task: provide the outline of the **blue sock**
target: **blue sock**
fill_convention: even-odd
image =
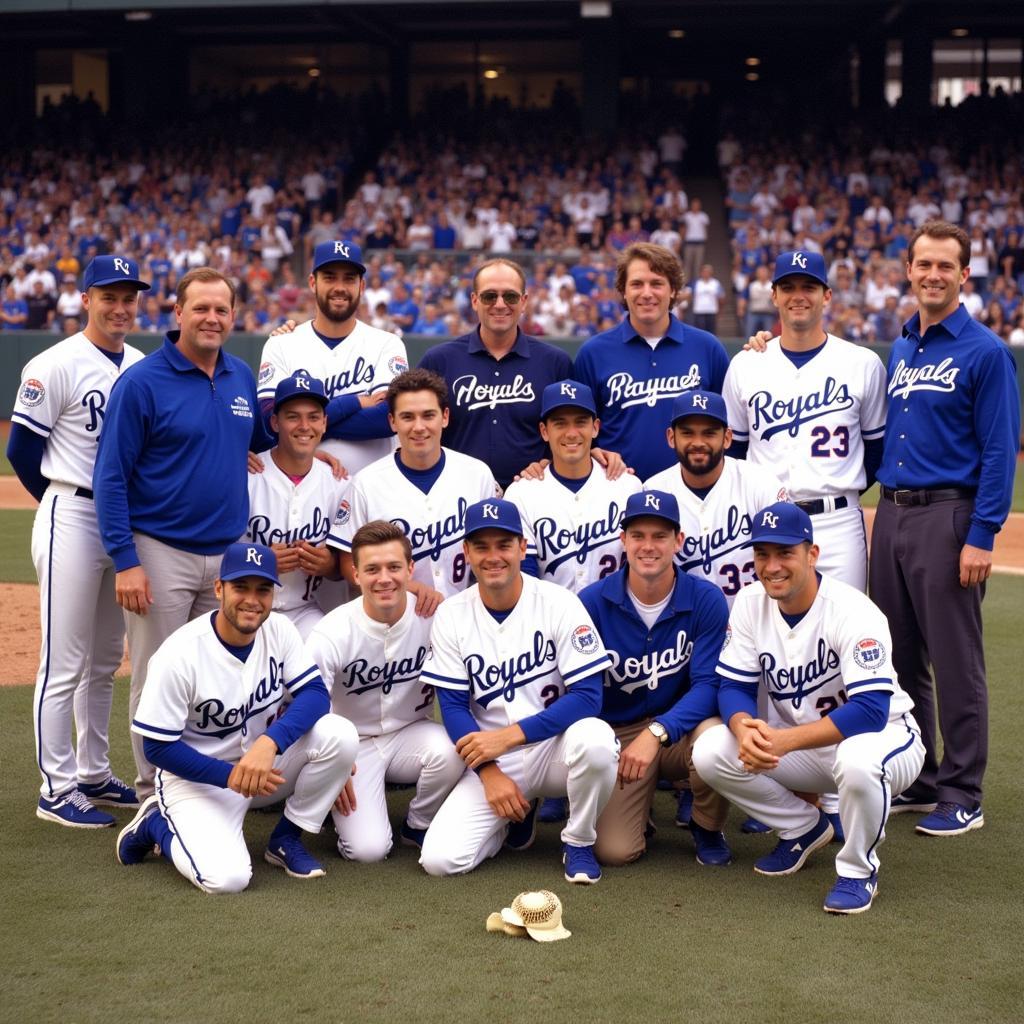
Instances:
[[[173,835],[172,830],[158,808],[155,812],[150,814],[146,820],[146,831],[150,839],[159,846],[164,857],[172,861],[171,846]]]
[[[271,834],[268,845],[272,847],[279,841],[287,837],[300,838],[302,831],[300,827],[292,822],[283,814]]]

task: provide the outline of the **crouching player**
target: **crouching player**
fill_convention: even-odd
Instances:
[[[402,843],[420,847],[426,830],[446,797],[466,769],[442,725],[432,720],[434,689],[419,677],[429,648],[432,620],[415,614],[416,598],[407,590],[414,570],[411,544],[402,527],[377,519],[360,527],[353,535],[350,549],[355,580],[363,595],[329,613],[313,630],[307,646],[331,692],[334,711],[355,724],[359,734],[359,750],[351,788],[343,792],[333,813],[340,854],[347,859],[364,862],[384,860],[393,846],[384,783],[416,783],[416,791],[401,829]]]
[[[444,601],[435,614],[429,654],[421,678],[437,687],[444,723],[469,771],[457,784],[426,833],[419,862],[431,876],[467,873],[506,844],[522,850],[532,841],[538,797],[568,796],[569,819],[561,834],[566,880],[586,884],[597,882],[602,875],[593,851],[597,819],[615,784],[619,746],[611,727],[596,717],[601,711],[602,674],[611,661],[580,599],[562,587],[521,574],[526,545],[518,508],[506,500],[480,500],[466,509],[464,554],[478,584]]]
[[[317,833],[341,790],[347,786],[359,743],[354,725],[329,711],[330,699],[318,670],[306,652],[295,626],[283,614],[270,612],[278,580],[275,553],[260,544],[235,543],[226,549],[215,589],[220,608],[181,627],[164,642],[151,659],[145,688],[131,728],[144,739],[146,755],[156,768],[155,792],[117,839],[116,856],[123,865],[137,864],[156,846],[188,880],[207,893],[235,893],[247,888],[253,870],[242,833],[246,810],[287,799],[283,813],[270,838],[264,859],[296,878],[313,878],[326,872],[301,843],[301,832]]]
[[[773,851],[755,862],[755,871],[767,875],[788,875],[800,869],[812,852],[832,841],[833,827],[826,813],[796,794],[838,791],[840,814],[847,837],[836,858],[838,878],[825,900],[825,911],[850,915],[868,910],[877,891],[878,856],[891,799],[913,783],[923,765],[924,749],[909,697],[900,687],[891,666],[892,644],[885,616],[862,592],[837,579],[816,573],[817,551],[808,514],[794,504],[776,503],[756,513],[751,533],[757,582],[742,590],[736,597],[718,667],[720,677],[719,710],[724,722],[698,737],[692,756],[700,777],[742,809],[776,830],[781,838]],[[782,725],[771,725],[757,717],[757,688],[762,685]]]

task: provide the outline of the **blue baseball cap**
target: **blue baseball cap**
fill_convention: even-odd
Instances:
[[[829,286],[824,259],[820,253],[799,250],[781,253],[776,261],[772,285],[786,277],[800,275],[809,277],[817,281],[827,288]]]
[[[643,517],[651,517],[660,518],[671,523],[677,532],[680,528],[680,518],[677,500],[674,495],[663,491],[651,490],[634,493],[628,498],[622,520],[622,526],[624,530],[630,521]]]
[[[308,398],[318,402],[325,409],[328,403],[322,381],[301,371],[282,380],[277,386],[275,391],[273,411],[277,412],[283,404],[296,397]]]
[[[673,403],[671,425],[688,416],[704,416],[716,419],[728,427],[728,420],[726,406],[724,399],[721,395],[713,392],[696,390],[692,390],[684,393],[676,398]]]
[[[238,542],[228,546],[222,558],[219,580],[227,581],[253,576],[265,578],[280,586],[280,582],[277,575],[277,562],[275,554],[270,548],[260,544]]]
[[[151,285],[141,280],[138,264],[129,258],[109,255],[101,255],[93,258],[87,266],[83,278],[83,290],[87,291],[91,288],[117,283],[135,284],[139,290],[149,290]]]
[[[366,268],[362,261],[361,249],[357,243],[342,240],[321,242],[314,248],[312,272],[315,272],[322,267],[331,263],[346,263],[355,266],[361,274],[365,274]]]
[[[517,506],[506,500],[496,498],[483,500],[470,505],[465,511],[465,537],[469,538],[474,532],[485,529],[495,529],[523,536],[521,517]]]
[[[593,392],[589,386],[570,379],[566,379],[549,385],[543,390],[540,419],[545,419],[554,409],[562,407],[571,407],[581,409],[596,417],[597,413]]]
[[[757,512],[752,518],[751,543],[770,543],[782,545],[793,545],[805,542],[813,542],[813,531],[811,518],[804,510],[789,502],[777,502]]]

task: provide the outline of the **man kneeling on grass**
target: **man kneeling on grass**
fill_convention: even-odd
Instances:
[[[191,882],[208,893],[239,892],[247,887],[253,870],[242,832],[246,810],[287,799],[283,813],[270,838],[264,859],[296,878],[313,878],[326,872],[300,841],[302,830],[316,834],[350,775],[358,747],[357,729],[344,718],[330,713],[330,699],[319,671],[304,648],[296,627],[281,613],[271,613],[275,586],[279,586],[275,554],[260,544],[235,543],[226,549],[215,589],[220,608],[181,627],[164,642],[151,659],[146,684],[131,728],[144,738],[146,756],[156,767],[156,791],[118,837],[116,855],[123,865],[137,864],[156,847]]]

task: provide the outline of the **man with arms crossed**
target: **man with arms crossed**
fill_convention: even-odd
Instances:
[[[359,743],[353,724],[330,712],[330,697],[292,622],[271,610],[277,577],[274,553],[263,545],[236,543],[226,549],[215,586],[219,609],[191,621],[172,634],[151,659],[150,676],[131,729],[144,740],[146,755],[156,767],[156,793],[144,802],[135,819],[119,836],[115,854],[122,865],[138,864],[156,847],[192,883],[209,894],[236,893],[246,888],[253,872],[242,829],[246,810],[287,799],[283,813],[270,838],[264,859],[296,878],[314,878],[326,873],[301,842],[302,831],[316,834],[351,772]]]
[[[443,876],[468,872],[499,851],[513,822],[520,826],[510,838],[515,848],[525,848],[532,840],[537,796],[569,796],[569,819],[561,834],[566,880],[586,884],[598,882],[601,872],[593,851],[597,819],[615,784],[618,743],[610,726],[599,720],[603,672],[610,660],[579,598],[563,588],[520,573],[527,546],[518,510],[510,502],[496,499],[478,502],[467,509],[464,553],[478,584],[444,602],[436,614],[422,680],[437,687],[444,723],[469,771],[441,807],[424,839],[420,863],[430,875]]]
[[[719,589],[682,571],[674,562],[682,542],[677,501],[672,495],[658,490],[634,494],[627,501],[621,536],[628,563],[619,571],[587,587],[579,596],[608,648],[612,664],[606,671],[602,718],[611,724],[622,747],[618,768],[618,784],[598,820],[596,853],[600,863],[621,865],[637,859],[646,849],[645,831],[658,778],[690,780],[695,798],[689,827],[695,841],[697,863],[722,867],[731,861],[731,853],[722,832],[729,805],[689,769],[692,743],[717,712],[718,682],[714,671],[728,621],[728,607]]]
[[[384,860],[393,848],[385,794],[385,783],[415,783],[416,789],[400,834],[402,843],[419,847],[437,811],[466,768],[442,725],[433,721],[434,689],[419,677],[429,649],[432,620],[415,614],[415,598],[407,591],[413,570],[412,548],[402,528],[394,524],[375,519],[355,532],[350,546],[355,579],[362,596],[332,611],[313,629],[307,648],[320,668],[331,695],[333,710],[355,724],[361,739],[350,794],[344,793],[333,813],[340,854],[347,859],[365,862]]]
[[[724,723],[704,731],[694,746],[693,761],[701,778],[736,805],[776,830],[781,838],[773,851],[757,860],[754,870],[763,875],[787,875],[799,871],[811,853],[832,841],[834,829],[827,815],[800,795],[837,790],[846,839],[836,858],[838,878],[824,901],[825,911],[850,915],[868,910],[877,891],[878,845],[882,842],[891,799],[912,784],[923,763],[924,749],[909,699],[891,669],[892,642],[885,618],[863,593],[838,579],[818,573],[811,517],[796,505],[778,502],[755,514],[753,536],[755,567],[760,582],[743,589],[734,602],[718,666],[722,681],[717,704]],[[758,690],[763,690],[777,713],[772,720],[757,716]]]
[[[953,837],[983,826],[982,783],[988,755],[988,700],[983,648],[981,604],[991,567],[995,536],[1009,513],[1020,434],[1020,407],[1014,360],[1002,340],[968,315],[960,302],[960,289],[969,275],[970,242],[965,233],[953,224],[931,221],[910,238],[906,275],[920,307],[890,351],[887,413],[883,459],[878,475],[882,490],[872,536],[871,590],[898,640],[893,663],[917,707],[927,752],[921,777],[893,810],[930,812],[916,825],[919,834]],[[936,712],[944,752],[940,763],[937,756]]]

